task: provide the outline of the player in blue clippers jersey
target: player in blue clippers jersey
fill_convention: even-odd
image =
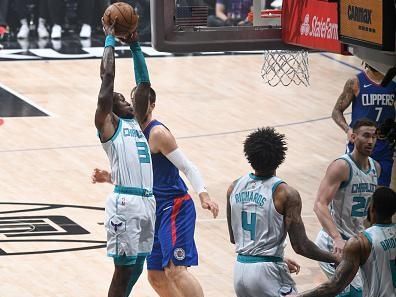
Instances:
[[[187,187],[179,174],[179,170],[183,172],[199,196],[202,208],[207,209],[217,218],[218,206],[209,196],[200,173],[196,167],[183,153],[178,147],[174,137],[167,127],[153,118],[152,112],[155,107],[156,97],[155,91],[150,87],[149,96],[150,100],[148,115],[140,124],[149,144],[153,166],[153,192],[156,199],[156,220],[153,249],[151,254],[147,259],[148,277],[152,286],[161,297],[174,296],[183,296],[200,297],[204,295],[199,283],[186,268],[190,266],[198,265],[198,255],[195,244],[194,237],[196,215],[194,203],[187,191]],[[135,71],[135,79],[137,83],[141,80],[140,74],[148,74],[144,58],[138,43],[132,43],[131,48],[133,54]],[[109,173],[103,170],[95,169],[93,176],[93,182],[111,182]],[[131,94],[132,102],[135,97],[135,88]]]
[[[348,80],[345,85],[342,93],[339,97],[333,110],[332,115],[333,120],[340,126],[347,135],[348,141],[347,152],[353,152],[353,144],[351,140],[352,127],[356,121],[363,118],[367,118],[375,122],[379,128],[387,119],[395,120],[395,101],[396,83],[392,81],[386,87],[382,87],[380,84],[384,76],[373,68],[366,64],[366,69],[355,77]],[[380,186],[389,186],[391,180],[391,176],[393,163],[393,155],[394,151],[387,140],[380,136],[377,141],[371,157],[380,163],[382,170],[378,183]],[[344,112],[352,103],[352,114],[351,123],[348,125],[343,114]]]

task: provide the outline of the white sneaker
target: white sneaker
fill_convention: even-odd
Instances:
[[[87,24],[83,24],[80,32],[80,38],[90,38],[91,36],[91,26]]]
[[[62,30],[61,26],[56,24],[54,25],[53,25],[51,34],[51,38],[54,39],[59,39],[61,38]]]
[[[39,24],[37,30],[37,31],[39,38],[44,39],[44,38],[48,38],[49,36],[49,34],[44,24]]]
[[[271,7],[276,8],[281,8],[282,6],[282,2],[284,1],[280,0],[276,0],[271,3]]]
[[[17,37],[19,39],[24,39],[28,38],[29,34],[29,28],[27,24],[23,24],[20,28],[18,32]]]

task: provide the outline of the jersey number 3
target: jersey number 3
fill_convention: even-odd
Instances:
[[[255,239],[256,223],[256,213],[252,212],[253,213],[249,213],[250,215],[250,223],[248,223],[248,218],[247,220],[248,215],[248,212],[244,211],[241,212],[241,216],[242,226],[243,230],[249,231],[250,233],[250,239],[253,240]]]
[[[147,144],[144,142],[136,142],[137,149],[138,151],[138,155],[140,163],[150,163],[150,153]]]

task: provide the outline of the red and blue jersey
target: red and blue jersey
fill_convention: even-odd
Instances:
[[[172,163],[161,153],[152,153],[151,156],[152,160],[153,172],[153,193],[156,199],[167,198],[173,199],[174,198],[183,196],[187,194],[188,189],[186,185],[180,176],[178,168]],[[153,127],[161,125],[168,129],[167,127],[157,120],[152,120],[148,125],[143,132],[147,140],[149,140],[150,133]]]
[[[353,100],[352,107],[352,117],[350,126],[352,127],[356,121],[363,118],[367,118],[375,122],[379,126],[384,123],[386,119],[395,119],[395,109],[394,105],[395,101],[396,83],[392,81],[385,88],[377,84],[368,78],[365,72],[362,72],[357,75],[359,83],[359,95]]]

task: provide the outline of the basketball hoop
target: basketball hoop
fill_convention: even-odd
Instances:
[[[292,82],[297,85],[303,84],[306,88],[309,84],[308,53],[307,50],[264,50],[264,62],[261,71],[261,75],[265,83],[269,84],[271,86],[276,86],[280,83],[285,86],[289,86]]]

